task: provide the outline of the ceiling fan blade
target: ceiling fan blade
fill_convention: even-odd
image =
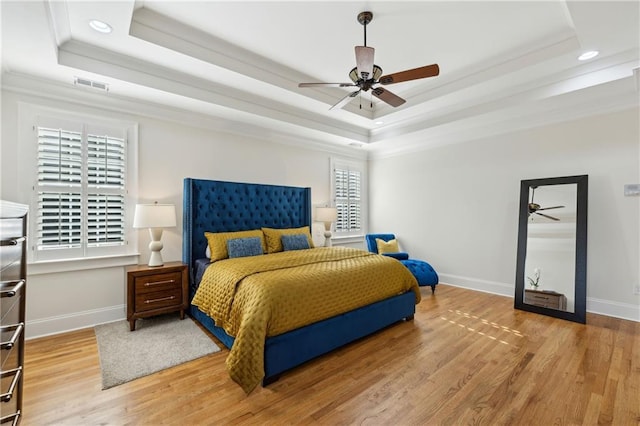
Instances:
[[[300,83],[299,82],[298,87],[302,88],[305,87],[351,87],[356,86],[355,84],[351,83]]]
[[[560,219],[544,214],[543,213],[535,212],[537,214],[544,217],[555,221],[559,221]]]
[[[359,77],[366,81],[372,78],[373,74],[374,58],[375,49],[371,47],[363,46],[356,46],[355,49],[356,61]]]
[[[537,210],[547,210],[552,209],[563,208],[566,206],[554,206],[552,207],[548,207],[540,208]]]
[[[386,75],[380,78],[379,83],[386,85],[401,82],[436,76],[439,75],[439,66],[436,64],[426,66],[422,67]]]
[[[330,109],[331,110],[335,109],[339,109],[346,105],[347,104],[355,97],[359,94],[361,90],[356,91],[348,94],[337,103],[333,105]]]
[[[389,91],[385,89],[380,87],[372,88],[372,94],[383,101],[392,106],[397,107],[405,103],[406,101],[398,96]]]

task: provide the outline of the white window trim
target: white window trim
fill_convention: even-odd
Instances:
[[[20,144],[18,154],[20,165],[20,190],[27,194],[30,206],[27,260],[30,274],[41,274],[53,272],[59,272],[136,264],[138,259],[138,234],[132,227],[133,217],[138,191],[138,124],[127,120],[107,119],[71,109],[60,109],[25,103],[19,103],[19,138]],[[36,194],[37,182],[37,125],[39,116],[62,121],[84,122],[96,126],[117,127],[126,129],[127,147],[127,189],[126,193],[125,246],[122,251],[118,253],[95,255],[89,255],[82,257],[39,260],[35,258],[35,243],[33,230],[35,229],[37,216],[37,198]]]
[[[334,157],[330,157],[330,182],[332,206],[336,206],[336,196],[335,177],[334,172],[336,167],[340,167],[360,171],[361,175],[361,226],[359,231],[349,232],[333,232],[331,240],[341,241],[345,243],[350,242],[358,242],[363,241],[368,225],[368,164],[366,160],[357,160]]]

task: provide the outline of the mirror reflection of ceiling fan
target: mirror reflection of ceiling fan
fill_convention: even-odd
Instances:
[[[537,186],[532,186],[531,200],[528,204],[528,210],[529,216],[536,214],[541,216],[555,221],[559,221],[560,219],[548,215],[540,212],[542,210],[548,210],[553,209],[564,208],[565,206],[542,207],[538,204],[534,202],[535,188],[536,190]]]
[[[379,86],[373,87],[378,84],[385,85],[431,77],[439,76],[439,66],[434,64],[382,76],[382,68],[374,64],[374,55],[375,49],[366,45],[366,26],[373,20],[373,12],[366,11],[360,13],[357,18],[358,22],[364,26],[364,46],[355,46],[356,66],[348,73],[352,82],[346,83],[299,83],[298,87],[356,87],[357,89],[347,95],[329,109],[342,108],[360,93],[370,91],[376,97],[393,107],[397,107],[405,103],[404,99]]]

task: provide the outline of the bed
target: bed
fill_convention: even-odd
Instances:
[[[184,183],[183,220],[183,261],[189,266],[189,297],[192,302],[201,282],[211,264],[204,254],[207,250],[208,242],[205,233],[235,232],[265,228],[287,229],[311,226],[311,188],[220,181],[185,178]],[[267,336],[264,341],[262,386],[277,380],[282,373],[305,362],[377,331],[399,321],[414,319],[415,304],[419,302],[419,290],[414,282],[411,289],[359,307],[274,336]],[[232,349],[236,339],[199,308],[190,303],[190,315],[210,331],[227,347]],[[243,386],[248,394],[252,386]],[[384,256],[371,255],[380,258]]]

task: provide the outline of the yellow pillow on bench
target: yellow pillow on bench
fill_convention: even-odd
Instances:
[[[395,253],[399,252],[399,248],[398,243],[396,239],[394,239],[387,241],[381,240],[383,239],[376,238],[377,249],[379,254],[391,253]]]

